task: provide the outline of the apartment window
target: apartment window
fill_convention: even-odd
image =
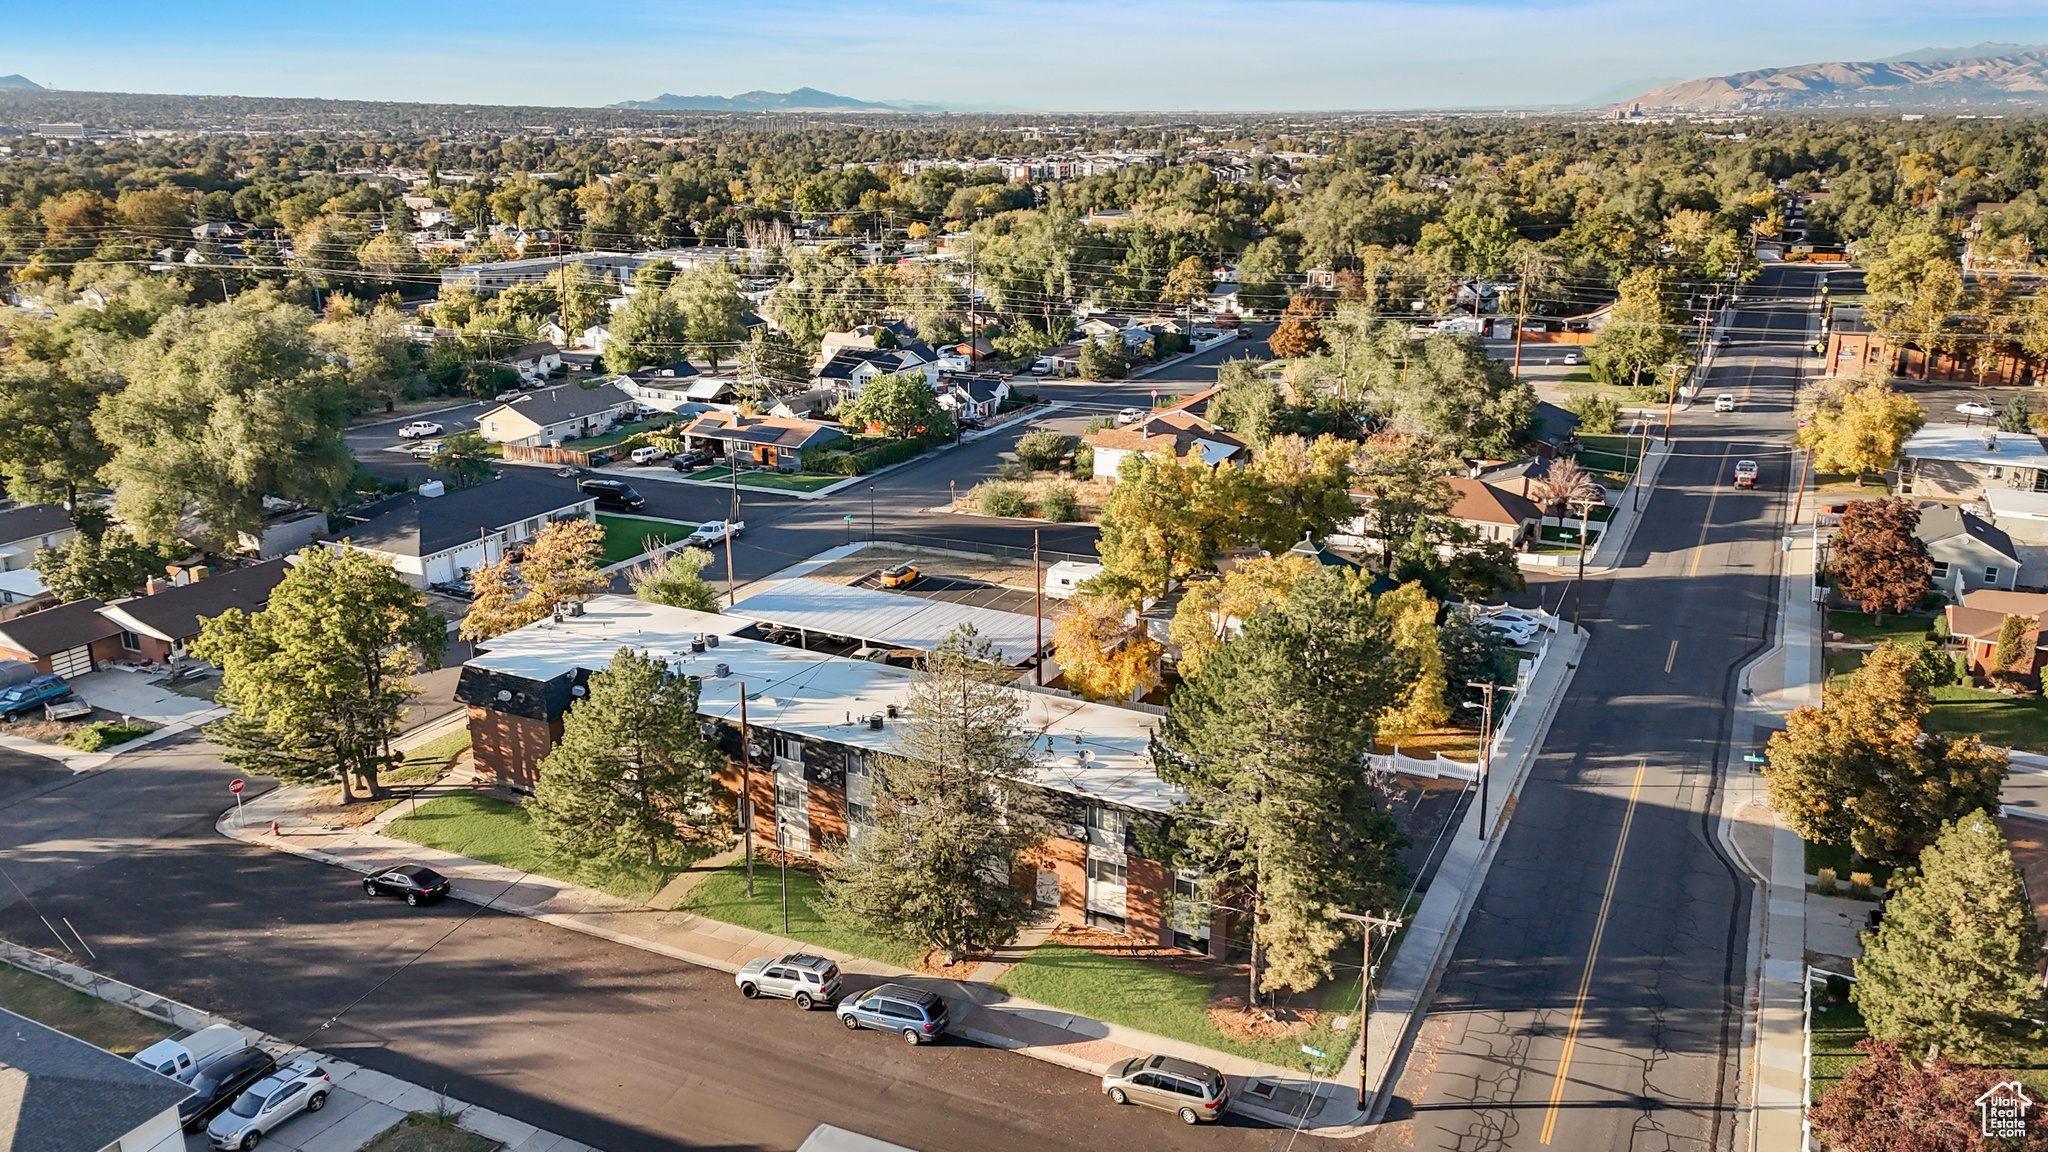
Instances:
[[[123,630],[121,634],[121,646],[125,651],[141,651],[141,639],[139,635],[131,631]]]
[[[1088,811],[1088,825],[1091,830],[1102,832],[1107,839],[1117,840],[1122,837],[1124,825],[1124,815],[1120,810],[1099,806],[1091,806]]]
[[[1996,567],[1987,567],[1984,578],[1985,584],[1994,584],[1998,581],[2000,573],[2000,569]]]
[[[1945,562],[1933,562],[1931,568],[1931,577],[1936,580],[1946,580],[1949,575],[1949,564]]]
[[[802,742],[799,738],[777,735],[772,738],[772,746],[774,758],[791,761],[800,764],[803,760]]]
[[[1127,884],[1127,866],[1124,862],[1103,858],[1090,857],[1087,862],[1087,873],[1088,879],[1099,883],[1122,886]]]

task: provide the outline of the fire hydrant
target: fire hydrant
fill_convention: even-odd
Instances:
[[[281,835],[279,824],[275,819],[270,824],[270,830],[273,836],[277,836]]]

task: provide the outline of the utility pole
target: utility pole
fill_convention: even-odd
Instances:
[[[1483,841],[1488,839],[1488,785],[1490,777],[1490,765],[1493,711],[1495,692],[1500,691],[1514,692],[1516,688],[1492,683],[1468,683],[1467,687],[1481,689],[1485,693],[1482,716],[1482,740],[1478,762],[1479,804],[1478,838]]]
[[[1529,287],[1529,258],[1525,256],[1518,295],[1519,299],[1515,335],[1513,367],[1512,372],[1519,379],[1522,354],[1522,334],[1527,311],[1527,302]]]
[[[1375,932],[1385,931],[1391,934],[1401,928],[1402,920],[1390,911],[1387,916],[1362,915],[1333,910],[1332,917],[1363,924],[1361,1019],[1361,1063],[1358,1100],[1358,1111],[1365,1112],[1368,1106],[1367,1079],[1370,1067],[1369,1052],[1370,1036],[1369,1023],[1371,1002],[1374,996],[1373,979],[1376,974],[1372,961],[1372,943]]]
[[[1663,439],[1669,445],[1671,437],[1670,431],[1675,405],[1675,399],[1678,386],[1678,374],[1681,367],[1677,362],[1670,365],[1672,372]]]
[[[728,605],[736,604],[736,592],[732,545],[735,525],[739,520],[740,500],[737,485],[737,449],[729,447],[727,452],[729,473],[731,481],[731,506],[727,522],[724,542],[727,562]]]
[[[1583,589],[1585,578],[1585,566],[1587,523],[1591,501],[1578,501],[1582,515],[1579,533],[1578,575],[1574,595],[1574,610],[1573,623],[1575,636],[1580,633],[1580,611],[1583,600]]]
[[[1040,564],[1040,530],[1034,528],[1033,564],[1034,568],[1034,596],[1035,654],[1034,665],[1035,683],[1039,686],[1044,686],[1043,671],[1042,599],[1043,579]]]
[[[754,818],[751,788],[751,755],[750,732],[747,720],[746,701],[747,695],[745,681],[739,681],[740,709],[742,785],[739,808],[742,823],[744,854],[746,861],[748,897],[752,898],[754,891],[753,860],[752,845]]]

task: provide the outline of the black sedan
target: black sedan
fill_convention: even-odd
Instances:
[[[247,1087],[277,1068],[276,1058],[261,1049],[248,1048],[231,1053],[208,1065],[190,1082],[195,1094],[180,1102],[178,1109],[181,1122],[187,1132],[198,1131]]]
[[[365,894],[372,896],[390,895],[403,897],[408,905],[416,906],[422,903],[443,898],[450,893],[450,881],[434,870],[418,865],[404,865],[367,877],[363,883]]]

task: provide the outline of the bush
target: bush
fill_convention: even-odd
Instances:
[[[983,486],[980,501],[980,510],[984,515],[1004,517],[1022,517],[1027,509],[1027,502],[1023,490],[1010,483],[990,483]]]
[[[1048,488],[1039,508],[1047,522],[1063,523],[1073,520],[1076,514],[1078,502],[1075,491],[1070,485],[1058,484]]]
[[[1019,461],[1032,471],[1047,471],[1056,469],[1066,454],[1071,442],[1070,438],[1057,432],[1042,429],[1027,433],[1016,442],[1015,449]]]
[[[1005,460],[999,463],[997,469],[997,475],[999,479],[1008,482],[1022,482],[1030,479],[1032,470],[1020,462]]]
[[[1621,406],[1618,400],[1604,393],[1594,396],[1579,397],[1568,403],[1568,409],[1579,417],[1579,430],[1588,434],[1612,434],[1618,423]]]
[[[1091,480],[1094,475],[1092,446],[1082,445],[1074,450],[1071,471],[1076,480],[1084,481]]]
[[[149,733],[153,729],[137,726],[124,726],[110,721],[96,721],[78,728],[62,739],[64,744],[85,752],[94,752],[138,738]]]
[[[863,437],[847,437],[858,446],[850,448],[821,447],[804,450],[801,459],[801,468],[806,472],[852,476],[864,475],[877,469],[911,459],[936,445],[950,442],[950,435],[920,438],[890,439]]]
[[[1820,893],[1831,893],[1836,890],[1838,881],[1838,873],[1833,867],[1823,867],[1817,870],[1817,882],[1815,886]]]

